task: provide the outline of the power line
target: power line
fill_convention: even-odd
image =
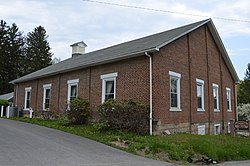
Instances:
[[[248,20],[244,20],[228,18],[222,17],[212,16],[208,16],[195,14],[180,12],[165,10],[151,8],[136,6],[121,4],[108,2],[92,0],[81,0],[87,2],[102,4],[105,5],[109,5],[123,7],[136,9],[145,10],[153,11],[158,12],[168,13],[172,14],[176,14],[192,16],[196,17],[211,18],[223,20],[230,21],[239,22],[250,23],[250,21]]]

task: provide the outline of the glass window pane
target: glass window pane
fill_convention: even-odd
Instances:
[[[107,101],[109,99],[114,99],[114,94],[106,94],[105,97],[105,101]]]
[[[177,83],[178,79],[173,77],[171,77],[171,92],[177,93]]]
[[[199,85],[198,83],[197,88],[197,97],[201,97],[202,95],[202,85]]]
[[[177,107],[177,94],[172,94],[171,92],[171,107]]]
[[[50,106],[50,99],[45,99],[45,109],[49,108]]]
[[[71,88],[71,96],[69,97],[76,97],[77,95],[77,86],[76,85],[72,85]]]
[[[25,100],[26,104],[26,108],[30,108],[30,100],[31,92],[30,91],[26,91],[26,102]]]
[[[214,87],[213,90],[214,98],[218,97],[217,96],[217,92],[218,88],[216,87]]]
[[[31,99],[30,98],[30,91],[27,91],[27,100]]]
[[[26,108],[30,108],[30,101],[28,99],[26,102]]]
[[[214,98],[214,109],[215,109],[219,108],[217,106],[217,100],[218,99]]]
[[[108,80],[110,81],[105,81],[105,101],[109,99],[114,99],[114,80]]]
[[[105,93],[114,93],[114,80],[110,81],[106,81],[106,88]]]
[[[200,97],[197,98],[198,105],[197,106],[198,108],[202,108],[202,98]]]
[[[46,89],[46,93],[45,91],[46,95],[45,93],[46,99],[50,98],[50,92],[51,90],[50,89]]]

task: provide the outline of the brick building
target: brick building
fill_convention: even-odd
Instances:
[[[215,27],[211,19],[209,19],[141,38],[88,53],[84,53],[86,45],[82,42],[76,43],[72,45],[72,57],[68,59],[12,81],[15,86],[14,91],[14,103],[21,111],[28,111],[31,107],[35,111],[56,111],[64,111],[68,102],[77,96],[84,98],[89,100],[93,109],[109,98],[115,98],[116,100],[135,99],[150,106],[150,128],[150,133],[159,134],[166,130],[173,132],[188,132],[202,134],[217,134],[227,132],[229,121],[235,119],[237,114],[236,109],[236,101],[235,84],[239,81],[238,77]]]

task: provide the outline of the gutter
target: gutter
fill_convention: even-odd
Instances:
[[[152,119],[153,119],[152,116],[153,109],[152,106],[153,102],[152,104],[153,100],[152,102],[152,56],[147,53],[149,52],[145,52],[145,54],[148,58],[149,56],[149,61],[150,65],[149,63],[150,73],[150,95],[149,93],[150,97],[150,115],[149,113],[150,121],[150,134],[151,136],[153,132]]]

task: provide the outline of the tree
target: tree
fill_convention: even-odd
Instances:
[[[52,64],[52,56],[51,49],[47,40],[48,39],[48,35],[46,35],[46,31],[43,26],[38,26],[32,31],[34,32],[30,32],[27,34],[26,43],[26,56],[25,61],[26,66],[25,69],[26,69],[25,73],[28,74],[48,66]]]
[[[239,115],[238,113],[239,119],[240,120],[244,120],[242,121],[249,120],[250,120],[250,104],[243,104],[239,106],[238,109]]]
[[[0,94],[8,93],[9,92],[13,91],[13,86],[9,83],[10,81],[19,77],[23,75],[23,73],[21,69],[23,56],[23,51],[24,39],[16,24],[14,23],[10,26],[9,27],[5,21],[1,20],[0,23]]]
[[[56,64],[60,62],[61,62],[61,58],[54,57],[52,61],[52,64]]]
[[[250,63],[248,63],[245,75],[245,80],[250,80]]]
[[[238,99],[237,97],[238,103],[239,104],[245,104],[250,103],[250,63],[248,63],[246,71],[244,80],[240,81],[240,83],[237,87],[237,93]]]

